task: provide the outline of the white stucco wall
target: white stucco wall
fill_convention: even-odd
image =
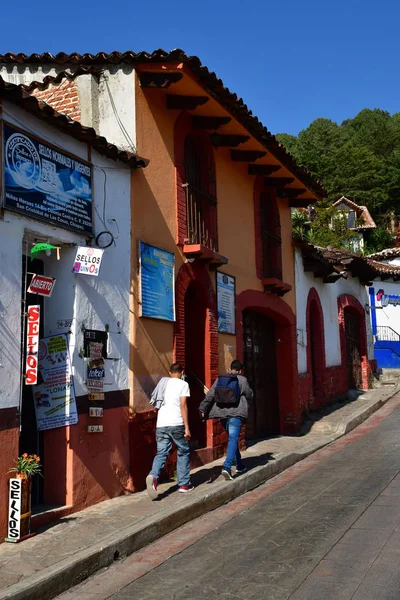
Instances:
[[[304,272],[301,250],[295,249],[296,310],[297,316],[298,341],[297,345],[298,357],[298,373],[305,373],[307,369],[307,349],[306,316],[307,300],[310,289],[314,287],[318,293],[322,306],[324,322],[326,366],[329,367],[341,364],[337,298],[343,294],[353,295],[364,307],[368,302],[368,293],[364,286],[360,285],[359,279],[349,276],[347,280],[342,278],[334,283],[324,284],[320,278],[315,278],[313,273]],[[369,358],[373,359],[373,343],[369,319],[366,318],[368,353]],[[302,340],[302,344],[298,343]]]
[[[88,246],[85,236],[7,211],[0,223],[0,257],[1,261],[0,316],[0,408],[17,406],[19,402],[21,376],[20,372],[21,320],[21,286],[24,234],[32,239],[36,236],[47,238],[56,245],[61,245],[61,260],[57,261],[56,256],[46,257],[43,253],[38,257],[44,260],[45,274],[58,278],[51,298],[45,299],[44,322],[45,335],[67,332],[57,328],[57,320],[73,319],[70,337],[70,348],[75,377],[75,389],[78,396],[86,393],[84,382],[86,378],[85,361],[78,355],[83,343],[82,327],[104,330],[105,324],[109,324],[109,356],[118,360],[106,360],[105,391],[129,388],[129,309],[130,275],[130,187],[131,171],[121,163],[108,160],[93,150],[92,155],[94,204],[97,209],[94,213],[94,229],[96,234],[105,229],[98,215],[103,215],[104,189],[104,171],[106,175],[106,224],[117,237],[116,244],[105,250],[99,277],[72,274],[72,269],[77,245]],[[10,104],[4,102],[3,111],[4,120],[84,160],[88,160],[88,150],[86,145],[52,128]]]

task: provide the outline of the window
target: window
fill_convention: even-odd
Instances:
[[[276,190],[271,188],[262,192],[260,196],[260,217],[262,248],[262,278],[274,278],[282,280],[282,248],[281,229],[279,211],[276,199]]]
[[[218,251],[217,216],[217,204],[216,195],[215,172],[213,157],[206,141],[201,138],[189,135],[185,140],[185,176],[187,220],[187,239],[189,244],[200,244],[210,248],[214,251]]]

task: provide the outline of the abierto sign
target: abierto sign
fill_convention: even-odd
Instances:
[[[28,306],[27,315],[27,325],[26,348],[26,361],[25,376],[26,374],[25,383],[27,385],[34,385],[37,383],[38,363],[39,334],[40,320],[40,305],[34,305],[32,306]]]
[[[31,282],[28,288],[27,292],[31,294],[36,294],[47,297],[51,297],[54,286],[56,281],[54,278],[41,275],[34,274],[32,278]]]

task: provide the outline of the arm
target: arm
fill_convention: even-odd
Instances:
[[[242,393],[245,397],[248,402],[252,400],[253,398],[253,392],[246,378],[244,385],[244,387]]]
[[[211,407],[214,401],[215,391],[217,383],[217,379],[210,389],[201,403],[199,407],[199,410],[203,418],[205,414],[208,414],[209,410]]]
[[[184,422],[185,430],[185,437],[188,441],[189,440],[191,436],[189,425],[188,411],[187,402],[187,398],[186,396],[182,396],[181,398],[180,396],[180,404],[182,417]]]

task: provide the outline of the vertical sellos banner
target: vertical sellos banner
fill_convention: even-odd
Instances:
[[[174,293],[175,263],[174,254],[156,247],[140,242],[139,243],[140,277],[141,295],[141,316],[155,318],[170,321],[175,321],[175,300]]]
[[[36,385],[38,372],[38,359],[39,339],[40,317],[40,305],[33,305],[28,307],[27,312],[27,323],[26,346],[26,357],[25,380],[25,385]]]
[[[11,478],[9,484],[10,484],[9,495],[9,505],[8,528],[8,536],[5,541],[13,541],[15,542],[19,540],[21,536],[21,515],[22,493],[22,479]]]

